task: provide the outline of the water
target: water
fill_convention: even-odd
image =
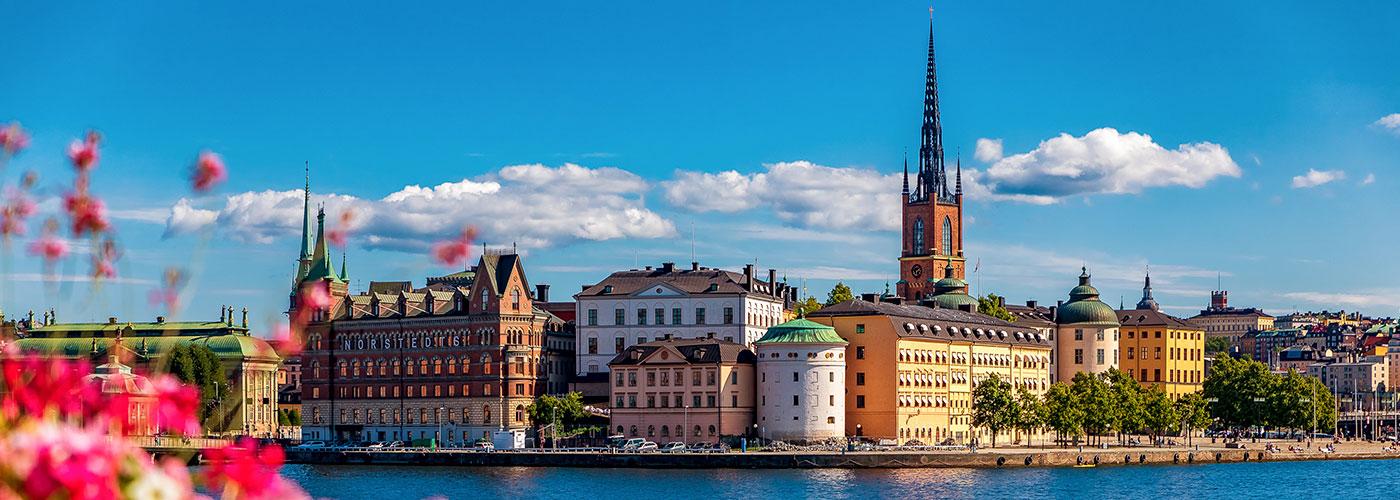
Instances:
[[[1383,460],[1212,464],[1177,466],[1123,466],[1091,468],[967,469],[800,470],[796,469],[764,470],[670,470],[502,467],[497,468],[317,465],[287,465],[282,472],[316,497],[397,499],[439,496],[456,499],[499,498],[556,498],[576,500],[602,498],[762,498],[780,500],[819,498],[825,499],[950,498],[1078,499],[1083,498],[1228,498],[1232,499],[1343,498],[1392,498],[1386,482],[1400,462]]]

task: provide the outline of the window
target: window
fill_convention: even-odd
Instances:
[[[637,406],[636,394],[628,394],[628,407],[633,408]]]
[[[588,337],[588,343],[587,350],[588,354],[598,354],[598,343],[596,337]]]
[[[1097,354],[1096,358],[1098,364],[1103,364],[1104,362],[1105,354],[1103,349],[1097,349]]]
[[[1161,380],[1161,370],[1159,369],[1155,369],[1153,370],[1154,374],[1154,381],[1160,382]]]
[[[835,418],[834,416],[830,416],[828,417],[827,418],[827,423],[830,424],[835,424]]]
[[[733,393],[732,395],[731,393],[731,407],[737,407],[739,406],[738,401],[738,395],[737,393]]]
[[[698,394],[692,394],[692,403],[691,407],[696,408],[700,407],[701,401],[701,396]]]
[[[615,374],[615,387],[624,387],[624,376],[622,371],[616,371]]]
[[[863,334],[866,332],[866,328],[865,324],[857,324],[856,326],[856,330],[855,330],[857,334]]]
[[[856,377],[856,385],[861,386],[865,385],[865,372],[857,372]]]
[[[1083,339],[1083,330],[1081,329],[1075,329],[1074,336],[1074,340],[1078,341],[1082,341]]]
[[[518,311],[521,306],[521,291],[517,288],[512,290],[511,294],[512,300],[512,305],[513,309]]]
[[[717,405],[716,399],[716,395],[712,394],[706,394],[706,407],[716,407]]]
[[[697,307],[695,311],[695,324],[699,325],[706,324],[706,312],[705,308],[701,307]]]
[[[635,387],[637,384],[637,379],[635,370],[627,372],[628,380],[628,387]]]
[[[647,310],[643,308],[639,308],[637,311],[637,325],[647,325]]]
[[[733,307],[724,307],[723,312],[723,324],[733,324],[734,312]]]
[[[793,395],[792,398],[792,405],[795,406],[799,406],[799,396],[797,395]]]
[[[664,325],[664,309],[660,308],[656,308],[654,311],[654,321],[656,325]]]
[[[615,353],[622,353],[625,349],[625,339],[621,337],[617,337],[615,340]]]
[[[856,395],[856,408],[865,408],[865,395]]]
[[[834,408],[835,403],[834,398],[835,400],[835,395],[829,395],[829,406],[833,406]]]
[[[648,386],[652,386],[656,385],[656,372],[652,371],[648,371],[646,374],[647,384]]]
[[[1154,352],[1154,359],[1161,359],[1162,349],[1160,346],[1156,346]]]
[[[952,228],[951,219],[945,216],[942,228],[942,245],[941,249],[944,255],[953,255],[952,236]]]
[[[1077,364],[1083,364],[1083,349],[1074,349],[1074,362]]]
[[[596,308],[590,308],[587,313],[587,322],[588,326],[598,326],[598,312]]]
[[[912,241],[912,253],[916,255],[923,255],[925,246],[924,232],[924,222],[921,217],[915,219],[912,229],[911,239]]]
[[[864,346],[856,346],[856,359],[865,359],[865,350]]]
[[[706,385],[711,386],[716,385],[717,380],[717,376],[715,371],[707,371],[706,373],[707,377],[707,381]]]
[[[614,325],[625,325],[625,310],[621,308],[617,308],[615,311],[614,321]]]
[[[653,394],[647,394],[647,401],[646,408],[652,408],[656,406],[655,395]]]
[[[699,386],[701,383],[701,371],[698,369],[694,369],[692,372],[692,383],[691,385],[695,386]]]
[[[738,372],[736,371],[731,371],[731,374],[729,378],[729,383],[732,384],[738,384]]]
[[[1131,360],[1134,359],[1134,351],[1135,350],[1130,347],[1126,352],[1127,356],[1127,359]]]
[[[671,323],[674,325],[678,325],[682,324],[682,309],[678,307],[672,309],[672,314]]]
[[[1096,331],[1096,340],[1102,341],[1105,339],[1104,335],[1104,331],[1101,329]]]

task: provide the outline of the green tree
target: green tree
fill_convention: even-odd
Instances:
[[[1051,385],[1043,397],[1042,409],[1044,425],[1055,431],[1062,444],[1072,437],[1076,442],[1083,429],[1084,412],[1072,387],[1064,382],[1058,382]]]
[[[1098,376],[1083,372],[1076,374],[1072,381],[1072,387],[1079,403],[1084,411],[1083,430],[1087,437],[1095,442],[1099,442],[1098,437],[1108,433],[1113,430],[1117,419],[1113,408],[1114,404],[1112,393],[1108,384]]]
[[[1215,337],[1209,338],[1205,341],[1205,352],[1209,354],[1212,353],[1225,353],[1229,350],[1230,342],[1225,337]]]
[[[184,344],[179,344],[170,350],[167,356],[166,370],[177,379],[187,384],[196,384],[197,368],[189,346]]]
[[[1044,426],[1044,407],[1041,399],[1027,389],[1023,387],[1017,391],[1015,404],[1017,408],[1015,414],[1014,427],[1026,436],[1028,447],[1030,443],[1030,436],[1034,435],[1038,430]]]
[[[1144,393],[1143,397],[1144,417],[1145,425],[1151,432],[1152,441],[1155,443],[1163,436],[1174,431],[1181,419],[1178,409],[1164,391],[1159,387],[1154,387]]]
[[[809,296],[803,301],[798,303],[796,309],[799,317],[803,317],[822,308],[824,306],[815,297]]]
[[[1302,375],[1290,370],[1286,375],[1275,375],[1274,387],[1268,399],[1268,403],[1271,413],[1269,420],[1273,425],[1294,429],[1311,430],[1316,422],[1318,428],[1331,429],[1335,408],[1332,394],[1316,378]]]
[[[1210,375],[1203,383],[1203,395],[1209,403],[1210,413],[1224,425],[1231,428],[1269,425],[1268,417],[1271,412],[1266,404],[1270,394],[1274,389],[1274,376],[1263,364],[1256,361],[1235,359],[1225,355],[1217,358]]]
[[[1188,445],[1191,444],[1194,430],[1207,428],[1212,423],[1212,418],[1209,412],[1207,403],[1201,392],[1194,392],[1181,396],[1175,403],[1178,415],[1181,419],[1181,424],[1187,435]]]
[[[538,426],[548,425],[552,423],[556,424],[555,435],[562,437],[570,436],[569,432],[591,416],[584,408],[581,392],[571,392],[561,396],[547,395],[541,396],[533,403],[527,407],[527,412],[531,420]]]
[[[992,374],[986,379],[979,383],[972,393],[972,426],[986,428],[991,434],[992,447],[996,447],[996,437],[1002,431],[1015,425],[1015,413],[1017,408],[1011,385],[1001,379],[996,374]]]
[[[1016,322],[1016,317],[1007,310],[1004,305],[1004,298],[992,293],[986,295],[978,298],[978,312],[1010,322]]]
[[[850,287],[846,285],[842,282],[838,282],[829,293],[827,301],[824,304],[828,306],[855,299]]]
[[[1132,434],[1146,427],[1145,402],[1145,392],[1142,386],[1128,374],[1115,368],[1112,368],[1102,376],[1109,384],[1112,402],[1111,411],[1114,423],[1113,427],[1118,430],[1120,444],[1124,434]]]
[[[180,344],[171,349],[167,354],[166,370],[183,383],[198,388],[201,402],[200,419],[208,430],[222,430],[222,425],[210,425],[210,420],[216,418],[221,402],[225,400],[230,392],[230,383],[223,366],[216,353],[206,346],[198,344]]]

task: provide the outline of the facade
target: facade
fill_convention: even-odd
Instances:
[[[846,341],[840,337],[832,327],[803,319],[797,319],[769,328],[767,333],[755,343],[758,375],[758,400],[757,421],[759,436],[769,439],[798,442],[817,442],[845,437]]]
[[[776,270],[768,270],[768,281],[757,279],[753,265],[746,265],[742,273],[704,267],[693,261],[689,268],[679,268],[668,262],[657,268],[615,272],[596,284],[586,286],[575,296],[577,313],[576,373],[581,376],[606,372],[608,363],[630,346],[668,338],[712,338],[748,346],[762,336],[768,327],[781,323],[795,302],[795,290],[784,283],[776,283]]]
[[[1314,364],[1309,367],[1308,374],[1320,379],[1326,387],[1336,394],[1341,411],[1369,409],[1378,396],[1379,392],[1387,391],[1390,373],[1390,366],[1388,358],[1383,356],[1370,356],[1356,359],[1327,364],[1323,363]]]
[[[1210,306],[1188,320],[1205,330],[1207,338],[1225,338],[1233,344],[1239,342],[1244,335],[1253,331],[1261,331],[1275,329],[1273,317],[1256,308],[1236,308],[1228,305],[1228,291],[1212,291]]]
[[[1055,363],[1058,357],[1054,342],[1056,327],[1053,317],[1054,311],[1051,307],[1041,306],[1036,300],[1027,300],[1024,305],[1008,304],[1002,304],[1010,314],[1016,317],[1015,323],[1019,326],[1032,328],[1045,338],[1051,340],[1050,344],[1051,350],[1050,356],[1051,364],[1050,369],[1051,383],[1058,381],[1058,375]]]
[[[93,373],[85,377],[84,381],[89,384],[94,384],[105,398],[124,398],[128,435],[141,436],[152,436],[160,432],[154,411],[158,403],[158,399],[155,388],[147,378],[133,373],[131,368],[120,363],[116,354],[111,354],[108,362],[95,368]]]
[[[725,437],[754,435],[755,409],[755,354],[743,345],[718,339],[703,338],[693,339],[672,338],[651,341],[629,347],[609,362],[611,400],[610,423],[615,434],[661,442],[714,443]]]
[[[852,300],[824,308],[809,315],[808,320],[833,327],[846,342],[846,436],[894,440],[900,443],[967,443],[989,438],[984,430],[971,426],[971,393],[977,384],[994,374],[1012,385],[1014,389],[1024,388],[1038,395],[1049,387],[1050,340],[1035,330],[971,311],[861,300]],[[1017,437],[1008,430],[1009,439]]]
[[[1100,300],[1099,291],[1090,284],[1090,277],[1085,267],[1079,278],[1079,284],[1070,291],[1068,302],[1061,303],[1055,308],[1056,334],[1056,380],[1069,381],[1079,372],[1098,374],[1119,367],[1120,324],[1115,310]]]
[[[119,323],[115,317],[104,323],[52,323],[32,329],[15,343],[22,352],[73,359],[87,359],[94,364],[111,359],[114,355],[139,371],[150,372],[165,363],[165,355],[179,345],[199,345],[207,347],[217,355],[228,379],[229,393],[204,424],[206,433],[218,435],[244,435],[258,437],[275,437],[278,431],[277,404],[277,372],[282,360],[267,341],[248,335],[245,310],[241,326],[234,323],[232,308],[225,308],[219,322],[167,322],[162,316],[149,323]]]
[[[1204,331],[1195,325],[1159,311],[1151,293],[1150,277],[1145,282],[1143,298],[1134,309],[1117,311],[1120,323],[1119,358],[1120,369],[1146,387],[1161,387],[1166,394],[1174,399],[1182,395],[1200,391],[1204,380]]]
[[[1271,367],[1276,367],[1279,360],[1278,352],[1293,346],[1306,335],[1305,331],[1296,329],[1286,330],[1272,330],[1253,331],[1241,336],[1238,342],[1241,354],[1248,356]]]
[[[917,301],[928,295],[936,278],[936,271],[952,265],[953,277],[964,279],[966,266],[963,248],[961,221],[963,197],[959,164],[951,183],[945,169],[932,25],[932,20],[930,26],[922,127],[917,172],[912,191],[910,187],[907,159],[905,163],[903,187],[901,194],[902,218],[902,249],[900,259],[900,279],[897,283],[897,294],[908,301]]]

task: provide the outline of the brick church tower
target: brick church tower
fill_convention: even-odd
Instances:
[[[926,85],[917,174],[911,192],[907,158],[904,167],[904,184],[902,192],[902,225],[903,231],[898,294],[908,300],[919,300],[932,292],[932,283],[942,277],[942,270],[951,264],[954,278],[964,279],[965,275],[961,220],[963,196],[959,161],[951,187],[945,170],[937,87],[932,19],[930,25]]]

